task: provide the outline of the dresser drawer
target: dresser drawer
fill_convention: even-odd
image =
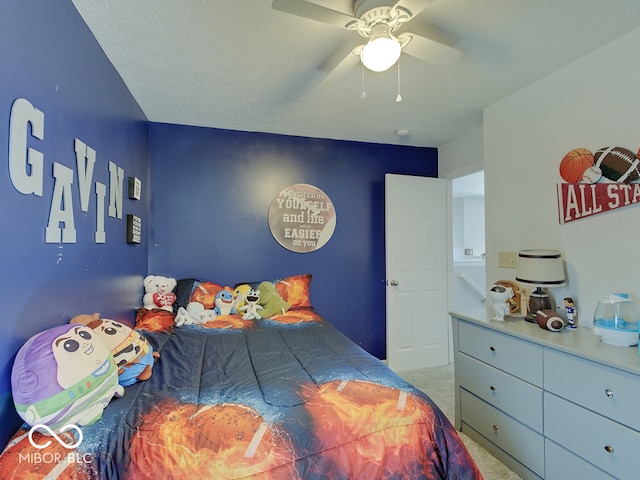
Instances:
[[[640,431],[640,377],[632,374],[564,354],[553,350],[545,349],[544,354],[544,367],[545,389],[591,410],[636,429]]]
[[[570,479],[589,480],[615,480],[615,478],[602,471],[583,459],[577,456],[546,438],[545,443],[545,480],[566,480]]]
[[[545,391],[544,398],[545,417],[544,424],[546,436],[615,477],[623,479],[632,478],[637,478],[640,468],[640,433],[549,393]]]
[[[542,389],[519,379],[465,354],[460,354],[458,360],[460,364],[459,375],[460,386],[513,417],[519,420],[540,433],[543,433],[543,412]]]
[[[542,347],[508,335],[503,334],[462,321],[459,323],[458,342],[460,351],[533,384],[542,387]]]
[[[541,477],[544,477],[544,441],[543,436],[463,389],[461,389],[460,396],[462,415],[462,422],[468,425]]]

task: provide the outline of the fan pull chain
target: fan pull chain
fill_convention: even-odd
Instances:
[[[360,100],[364,100],[366,98],[365,87],[365,69],[364,64],[361,64],[361,82],[362,88],[360,96]]]
[[[402,101],[402,97],[400,93],[400,59],[398,59],[397,64],[397,95],[395,100],[398,103]]]

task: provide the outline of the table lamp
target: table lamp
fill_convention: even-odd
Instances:
[[[515,280],[519,282],[535,285],[536,289],[529,295],[528,310],[525,320],[532,323],[536,323],[535,312],[542,309],[552,309],[551,297],[543,290],[543,287],[555,287],[565,285],[566,280],[560,252],[555,250],[535,249],[519,250],[517,267]]]

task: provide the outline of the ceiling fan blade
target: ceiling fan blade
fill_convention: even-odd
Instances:
[[[400,0],[395,3],[394,8],[401,8],[410,12],[412,18],[418,15],[436,0]]]
[[[363,45],[359,45],[351,50],[330,72],[321,82],[319,86],[324,87],[331,85],[341,78],[357,64],[360,60],[360,55]]]
[[[435,40],[412,33],[406,32],[401,34],[397,38],[402,42],[409,39],[407,44],[402,49],[403,52],[429,63],[438,66],[446,66],[451,65],[458,61],[462,56],[463,52],[455,48]]]
[[[350,23],[358,19],[350,15],[340,12],[303,0],[273,0],[272,5],[273,9],[305,18],[343,28]]]

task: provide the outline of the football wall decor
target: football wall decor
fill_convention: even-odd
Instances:
[[[557,183],[558,208],[559,222],[562,224],[597,214],[603,213],[640,202],[640,160],[638,153],[622,147],[603,147],[592,153],[588,148],[575,148],[564,155],[559,164],[559,171],[561,178],[567,183]]]

